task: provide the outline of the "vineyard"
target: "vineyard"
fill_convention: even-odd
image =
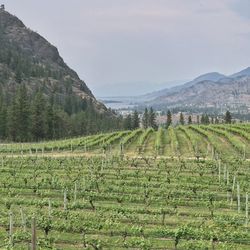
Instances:
[[[250,159],[250,124],[235,124],[233,125],[225,125],[195,126],[179,126],[175,128],[171,127],[167,129],[159,128],[158,132],[150,128],[146,130],[140,129],[132,131],[125,131],[102,134],[97,135],[57,141],[53,141],[37,143],[32,143],[0,144],[0,153],[8,155],[28,155],[33,156],[35,155],[52,156],[68,154],[76,156],[79,155],[93,156],[122,155],[132,157],[144,156],[174,158],[180,158],[226,159],[231,158]]]
[[[156,131],[152,129],[117,132],[50,142],[14,144],[0,144],[0,151],[0,208],[0,249],[33,249],[31,245],[36,245],[37,249],[189,249],[250,249],[250,237],[248,197],[250,190],[250,124],[234,124],[233,125],[187,126],[170,127],[166,129],[160,128]]]

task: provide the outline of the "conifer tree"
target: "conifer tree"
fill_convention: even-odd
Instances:
[[[5,139],[6,137],[6,130],[7,114],[7,110],[5,105],[3,105],[5,104],[1,105],[0,110],[0,137],[1,139]]]
[[[148,128],[149,124],[148,123],[149,119],[149,115],[148,110],[146,107],[145,109],[142,120],[142,124],[144,129]]]
[[[132,118],[130,113],[128,116],[127,114],[127,116],[124,120],[124,129],[127,130],[131,130],[132,128]]]
[[[206,113],[205,118],[205,123],[206,125],[210,123],[209,117]]]
[[[201,124],[205,124],[205,116],[206,115],[202,114],[200,122]]]
[[[36,95],[34,100],[33,103],[31,113],[31,119],[32,133],[34,140],[39,140],[45,138],[46,127],[45,126],[45,101],[42,93],[39,91]]]
[[[7,135],[9,139],[13,141],[17,141],[18,139],[17,129],[18,125],[17,115],[18,109],[17,105],[16,98],[13,98],[11,103],[9,107],[8,106],[7,115],[7,120],[6,124],[7,128]]]
[[[201,121],[200,120],[201,124],[205,124],[206,125],[210,123],[209,118],[207,114],[202,114]]]
[[[196,117],[196,122],[199,126],[200,122],[200,116],[198,114]]]
[[[232,117],[230,112],[228,111],[226,111],[225,118],[225,123],[230,124],[232,123]]]
[[[30,113],[28,100],[27,91],[25,85],[21,85],[18,89],[15,102],[16,102],[16,119],[17,125],[16,130],[17,136],[17,140],[23,142],[23,141],[27,141],[29,138],[29,133],[28,135],[30,121],[29,120],[29,113]]]
[[[152,127],[153,129],[157,129],[156,119],[156,115],[152,107],[151,107],[149,111],[148,118],[148,127]]]
[[[180,116],[180,117],[179,121],[181,125],[184,125],[185,123],[183,113],[181,111]]]
[[[166,128],[168,128],[172,123],[172,115],[170,110],[168,110],[167,113],[167,117]]]
[[[46,138],[51,139],[55,138],[55,129],[56,131],[55,125],[55,121],[56,121],[53,108],[53,105],[50,103],[46,108],[45,114],[46,122]]]
[[[133,112],[132,119],[132,129],[136,129],[140,127],[140,121],[139,116],[137,111],[136,110]]]

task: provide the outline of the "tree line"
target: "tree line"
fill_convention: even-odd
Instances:
[[[38,91],[35,95],[29,95],[25,85],[21,84],[13,96],[4,95],[0,91],[0,139],[4,140],[8,140],[21,142],[30,141],[48,140],[83,135],[114,130],[123,129],[123,119],[110,113],[98,113],[95,109],[93,103],[90,101],[83,100],[74,96],[71,101],[65,102],[65,105],[60,105],[52,96],[49,98],[44,95],[42,91]]]
[[[144,113],[143,113],[141,118],[140,119],[138,111],[135,110],[132,114],[128,114],[124,119],[124,129],[131,130],[138,129],[136,128],[142,127],[145,129],[151,127],[157,130],[158,126],[156,122],[156,114],[152,107],[150,109],[146,108],[145,107]]]
[[[210,116],[208,114],[196,115],[195,121],[193,116],[189,115],[188,116],[186,120],[182,112],[180,112],[179,117],[179,119],[175,122],[178,124],[183,125],[188,124],[190,125],[194,123],[195,124],[201,124],[205,125],[212,124],[218,124],[221,122],[228,124],[230,124],[233,122],[231,113],[228,110],[220,121],[218,117]],[[158,127],[156,120],[156,114],[152,107],[150,109],[146,108],[145,109],[143,114],[141,123],[143,128],[147,128],[151,127],[155,129],[159,128]],[[171,125],[173,125],[173,115],[172,113],[169,109],[166,114],[166,119],[165,128],[167,128]],[[132,118],[133,121],[132,115],[127,118],[129,120]],[[135,129],[133,126],[130,128]]]

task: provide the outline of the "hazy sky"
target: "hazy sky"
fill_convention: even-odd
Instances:
[[[250,66],[250,0],[74,0],[70,1],[60,0],[0,0],[0,3],[4,3],[8,11],[18,16],[30,28],[38,32],[56,46],[67,64],[74,69],[96,95],[100,96],[119,95],[134,95],[169,86],[174,83],[178,83],[182,80],[191,79],[201,74],[212,71],[218,71],[225,74],[230,74]]]

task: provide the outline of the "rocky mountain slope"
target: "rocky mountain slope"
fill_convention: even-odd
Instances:
[[[70,96],[74,99],[74,96],[78,98],[90,101],[98,112],[106,112],[107,110],[103,104],[97,101],[85,83],[85,82],[80,79],[75,71],[68,67],[60,55],[56,47],[52,45],[45,39],[37,33],[31,30],[24,25],[22,21],[15,16],[9,13],[2,8],[0,11],[0,84],[1,92],[7,95],[16,90],[17,86],[21,83],[25,84],[30,94],[37,91],[39,89],[43,91],[44,95],[50,96],[53,94],[57,100],[61,103]]]
[[[152,98],[146,103],[149,105],[164,105],[170,107],[179,107],[183,106],[190,107],[210,107],[219,108],[223,106],[226,106],[230,108],[243,106],[246,108],[250,108],[250,67],[241,71],[230,76],[226,76],[219,73],[209,73],[201,76],[183,85],[168,89],[166,89],[151,94],[154,98]],[[150,98],[150,94],[148,95]]]
[[[197,83],[203,81],[207,80],[210,81],[216,81],[220,79],[227,77],[217,72],[212,72],[200,76],[191,81],[181,85],[170,88],[166,88],[161,90],[150,93],[143,96],[141,96],[141,99],[147,100],[151,99],[150,100],[166,95],[171,93],[175,93],[185,88],[192,86]]]
[[[213,107],[218,107],[222,105],[226,105],[231,106],[235,104],[244,104],[250,107],[250,77],[242,77],[239,79],[237,79],[229,83],[223,83],[219,81],[215,82],[213,81],[202,81],[194,85],[184,89],[181,89],[180,91],[162,96],[154,100],[153,102],[162,103],[166,103],[170,105],[177,106],[193,106],[206,107],[204,106]]]

